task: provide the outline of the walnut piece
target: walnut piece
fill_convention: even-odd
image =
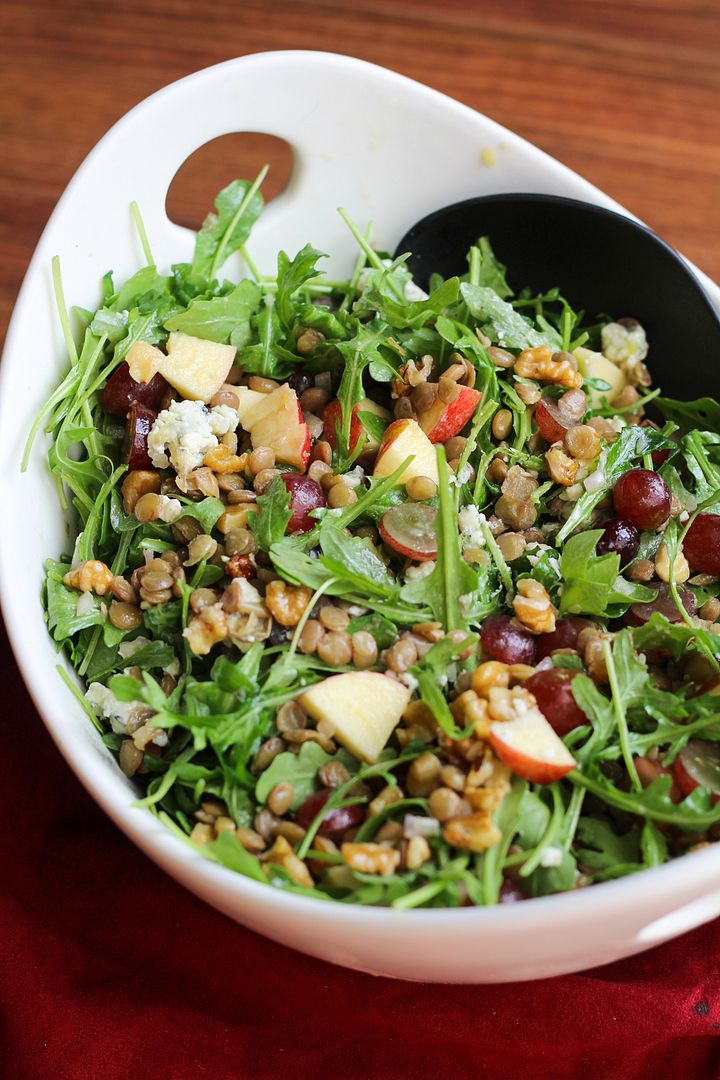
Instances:
[[[583,376],[576,370],[568,359],[554,360],[552,352],[549,346],[542,346],[532,349],[523,350],[516,361],[514,370],[516,375],[574,389],[582,387]]]
[[[311,590],[303,586],[296,586],[280,580],[274,580],[267,585],[265,599],[266,606],[276,621],[284,627],[293,627],[297,625],[312,597]]]
[[[445,826],[443,830],[443,837],[450,846],[475,852],[480,852],[488,849],[498,842],[502,836],[501,830],[494,824],[490,811],[480,811],[464,817],[451,819]]]
[[[555,482],[565,487],[570,487],[575,481],[578,471],[578,461],[568,455],[559,447],[552,447],[546,452],[545,457],[551,479]]]
[[[528,629],[535,633],[549,633],[555,630],[557,613],[544,586],[539,582],[529,578],[518,580],[517,587],[517,593],[513,600],[513,605],[516,617]]]
[[[98,595],[103,596],[110,590],[113,579],[113,574],[106,564],[98,560],[90,560],[81,563],[64,575],[63,581],[66,586],[84,592],[94,592]]]
[[[190,620],[183,634],[187,641],[192,652],[196,655],[207,655],[215,644],[226,639],[229,632],[228,619],[220,602],[203,608],[197,615]]]
[[[391,875],[399,866],[401,857],[400,852],[391,848],[375,843],[347,843],[342,843],[341,850],[342,857],[345,863],[350,869],[369,874],[376,874],[383,877]]]

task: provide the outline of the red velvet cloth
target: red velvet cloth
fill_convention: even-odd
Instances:
[[[583,974],[519,985],[445,987],[397,982],[350,972],[298,954],[246,931],[191,896],[137,851],[91,801],[58,754],[28,698],[6,647],[3,656],[2,782],[4,787],[0,881],[0,1073],[6,1080],[159,1080],[304,1078],[422,1080],[469,1077],[497,1080],[618,1080],[720,1077],[720,920],[644,955]]]

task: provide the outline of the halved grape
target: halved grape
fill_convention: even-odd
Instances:
[[[508,879],[504,879],[500,889],[498,900],[500,904],[520,902],[529,899],[523,891],[517,883]]]
[[[683,551],[691,568],[696,571],[720,576],[720,515],[711,513],[702,513],[697,515],[686,535],[683,542]]]
[[[625,621],[628,625],[639,626],[645,624],[656,611],[672,622],[680,622],[683,618],[673,599],[667,584],[663,583],[650,583],[650,588],[658,588],[658,594],[655,600],[647,603],[636,603],[631,606],[625,616]],[[696,609],[696,602],[694,594],[688,589],[681,586],[678,589],[680,600],[688,614],[694,616]]]
[[[128,363],[123,361],[110,376],[100,395],[100,401],[103,409],[112,414],[125,417],[132,403],[138,403],[154,410],[158,409],[169,385],[160,374],[156,374],[148,383],[139,383],[131,377]]]
[[[635,558],[639,548],[640,536],[638,529],[629,521],[623,518],[617,517],[610,520],[604,527],[603,534],[597,544],[596,551],[599,556],[611,553],[617,553],[620,557],[620,564],[624,566]]]
[[[670,798],[676,804],[682,800],[683,794],[675,778],[674,771],[662,765],[658,760],[642,756],[635,756],[634,763],[641,783],[644,788],[649,786],[661,776],[668,775],[672,777],[672,783],[670,791]]]
[[[536,638],[516,621],[505,615],[492,615],[485,619],[481,627],[481,642],[484,649],[492,658],[508,664],[522,663],[534,666],[536,659]]]
[[[655,530],[669,518],[671,506],[671,496],[666,483],[656,472],[642,468],[636,468],[624,473],[616,483],[613,493],[614,506],[619,516],[626,519],[641,530]]]
[[[148,436],[157,416],[153,410],[135,401],[130,406],[128,413],[126,431],[126,450],[129,470],[149,470],[154,468],[148,452]]]
[[[294,472],[282,473],[282,480],[290,496],[290,507],[293,512],[287,527],[287,532],[308,532],[317,524],[316,520],[309,515],[312,510],[327,506],[326,497],[321,487],[317,482],[303,474]]]
[[[545,671],[539,671],[526,680],[524,687],[535,697],[538,707],[558,735],[563,737],[574,729],[588,723],[588,718],[575,702],[571,684],[578,672],[560,668],[552,668]]]
[[[720,747],[717,743],[696,739],[689,741],[679,753],[673,765],[674,778],[685,796],[700,786],[708,789],[714,794],[713,802],[720,796]]]
[[[364,820],[365,811],[361,803],[350,806],[332,809],[328,810],[318,830],[318,834],[326,836],[341,833],[360,824]],[[307,829],[332,794],[329,790],[321,790],[310,795],[298,808],[295,815],[295,820],[302,828]]]
[[[540,435],[547,441],[551,443],[563,440],[570,427],[574,426],[578,422],[569,416],[553,398],[543,397],[538,403],[533,417],[537,423]]]
[[[434,559],[437,554],[437,540],[434,528],[437,512],[434,507],[421,503],[406,502],[392,507],[383,514],[379,524],[379,532],[384,543],[395,552],[413,560],[423,561]]]
[[[561,649],[576,649],[577,641],[581,630],[592,625],[591,620],[574,616],[556,619],[555,631],[540,634],[537,639],[537,656],[539,660],[551,655],[555,651]]]

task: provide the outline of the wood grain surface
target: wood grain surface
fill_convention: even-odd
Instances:
[[[1,0],[0,23],[0,335],[4,331],[24,270],[47,217],[77,165],[110,125],[137,102],[166,83],[202,67],[238,55],[270,49],[314,48],[356,55],[412,76],[492,116],[568,164],[627,206],[716,278],[720,278],[720,0],[291,0],[242,0],[128,0],[118,7],[85,0]],[[176,219],[196,223],[211,196],[226,179],[226,150],[209,149],[203,167],[187,166],[172,192],[171,207]],[[251,169],[263,147],[242,146]]]

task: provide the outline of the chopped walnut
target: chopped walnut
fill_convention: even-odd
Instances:
[[[190,620],[183,634],[187,641],[192,652],[196,655],[207,655],[215,644],[226,639],[229,632],[228,619],[221,605],[217,603],[203,608],[197,615]]]
[[[405,858],[405,864],[409,870],[414,870],[418,868],[431,858],[431,850],[428,842],[426,838],[422,836],[412,836],[408,843]]]
[[[342,858],[347,866],[352,870],[368,874],[375,874],[385,877],[390,875],[398,868],[401,858],[400,852],[391,848],[375,843],[347,843],[342,843],[341,850]]]
[[[546,452],[545,457],[551,479],[555,482],[569,488],[575,482],[578,471],[578,461],[568,455],[559,447],[552,447]]]
[[[177,488],[185,494],[193,495],[197,494],[206,497],[219,497],[219,487],[217,479],[212,470],[205,466],[193,470],[185,476],[178,475],[175,480]]]
[[[434,363],[434,358],[428,354],[418,359],[408,360],[398,371],[397,377],[392,380],[391,397],[395,400],[410,393],[416,387],[429,380]]]
[[[445,826],[443,830],[443,837],[450,846],[475,852],[480,852],[488,849],[498,842],[502,836],[500,829],[494,824],[490,811],[481,811],[459,818],[451,819]]]
[[[555,630],[557,612],[552,603],[545,587],[539,582],[531,578],[525,578],[517,581],[517,593],[513,600],[513,605],[516,616],[521,623],[534,633],[549,633]]]
[[[313,879],[305,863],[296,855],[287,839],[279,834],[275,839],[272,847],[261,855],[261,861],[266,864],[279,866],[286,871],[296,884],[310,888],[314,885]]]
[[[239,473],[243,471],[248,459],[248,454],[237,455],[228,446],[221,444],[207,452],[204,457],[203,464],[215,473]]]
[[[555,360],[549,346],[541,346],[536,348],[523,350],[520,354],[515,364],[515,375],[576,389],[582,386],[583,379],[579,372],[575,369],[569,359]]]
[[[235,577],[222,595],[221,606],[227,614],[229,636],[232,642],[240,648],[246,650],[249,645],[256,641],[266,640],[272,629],[272,616],[258,590],[243,577]]]
[[[98,595],[103,596],[110,590],[113,579],[113,574],[106,564],[98,560],[90,560],[82,563],[64,575],[63,581],[66,586],[84,592],[94,592]]]
[[[279,624],[285,627],[293,627],[297,625],[312,597],[311,590],[303,586],[296,586],[280,580],[270,581],[266,589],[265,603],[272,615]]]

